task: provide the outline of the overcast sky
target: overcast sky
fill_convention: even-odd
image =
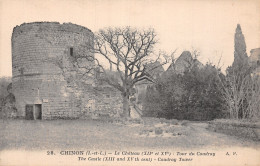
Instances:
[[[217,63],[222,53],[222,60],[223,68],[225,68],[233,62],[234,42],[234,34],[237,23],[240,23],[247,45],[247,52],[249,55],[251,49],[260,47],[260,1],[256,0],[228,0],[224,1],[204,0],[187,1],[169,0],[109,0],[106,1],[102,0],[0,0],[0,76],[12,76],[11,57],[11,38],[13,27],[21,24],[25,22],[46,21],[69,22],[84,26],[90,29],[94,32],[102,28],[110,26],[131,26],[139,28],[154,28],[158,35],[160,42],[157,47],[169,53],[177,49],[176,57],[180,55],[182,51],[187,50],[196,49],[201,52],[200,61],[204,63],[208,61]]]

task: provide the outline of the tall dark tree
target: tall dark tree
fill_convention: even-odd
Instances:
[[[232,67],[237,69],[238,67],[242,67],[248,63],[248,57],[246,51],[246,45],[244,36],[242,32],[240,24],[237,24],[237,26],[234,38],[234,61],[232,65]]]
[[[251,70],[248,60],[248,57],[246,52],[246,48],[245,39],[241,29],[241,27],[238,23],[236,30],[234,38],[234,61],[232,65],[233,66],[228,67],[226,71],[227,75],[226,76],[226,80],[223,86],[225,99],[228,111],[229,110],[230,118],[241,118],[245,116],[243,113],[246,108],[248,104],[247,99],[245,95],[245,92],[247,87],[246,83],[250,76]]]

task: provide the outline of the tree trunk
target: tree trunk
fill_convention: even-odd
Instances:
[[[130,105],[129,107],[130,104],[129,99],[129,95],[130,94],[126,93],[124,94],[123,95],[123,116],[126,117],[130,117]]]

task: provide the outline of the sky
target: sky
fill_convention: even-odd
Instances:
[[[203,63],[210,62],[217,64],[220,58],[223,72],[226,67],[232,64],[234,57],[234,35],[237,24],[240,23],[246,42],[248,55],[250,55],[250,50],[256,48],[260,48],[260,0],[254,0],[179,0],[85,0],[0,0],[0,76],[12,76],[11,51],[11,37],[13,28],[25,22],[54,21],[62,23],[69,22],[87,27],[94,32],[107,27],[119,27],[130,26],[142,29],[145,28],[154,28],[158,35],[159,42],[156,49],[163,50],[170,54],[177,49],[175,55],[176,59],[180,55],[182,51],[195,49],[200,51],[200,55],[198,59]]]

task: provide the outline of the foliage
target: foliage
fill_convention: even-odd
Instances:
[[[234,51],[234,61],[232,65],[226,69],[226,75],[223,75],[220,70],[210,64],[208,64],[202,68],[197,65],[189,65],[184,73],[179,75],[173,72],[169,75],[161,80],[159,84],[152,88],[148,89],[148,90],[145,102],[145,116],[151,116],[182,119],[197,120],[209,120],[228,116],[232,119],[243,119],[252,120],[260,118],[260,80],[259,76],[253,74],[255,69],[254,66],[250,66],[246,50],[245,40],[240,26],[238,23],[236,30],[234,44],[235,42]],[[196,58],[192,58],[189,62],[193,63]]]
[[[182,74],[177,74],[173,73],[160,80],[163,80],[154,88],[148,88],[147,93],[145,104],[145,116],[152,116],[168,118],[184,119],[193,120],[211,120],[220,117],[224,116],[223,111],[222,113],[223,108],[222,104],[223,100],[221,92],[219,88],[219,81],[217,76],[219,71],[215,67],[208,63],[204,68],[198,68],[195,64],[191,69],[187,70]]]
[[[11,78],[9,77],[1,77],[0,80],[0,105],[2,105],[2,103],[5,97],[9,94],[7,88],[8,90],[8,86],[11,82]]]
[[[7,77],[4,77],[0,78],[0,118],[14,117],[16,115],[17,109],[15,107],[15,97],[12,93],[12,87],[11,78]]]

